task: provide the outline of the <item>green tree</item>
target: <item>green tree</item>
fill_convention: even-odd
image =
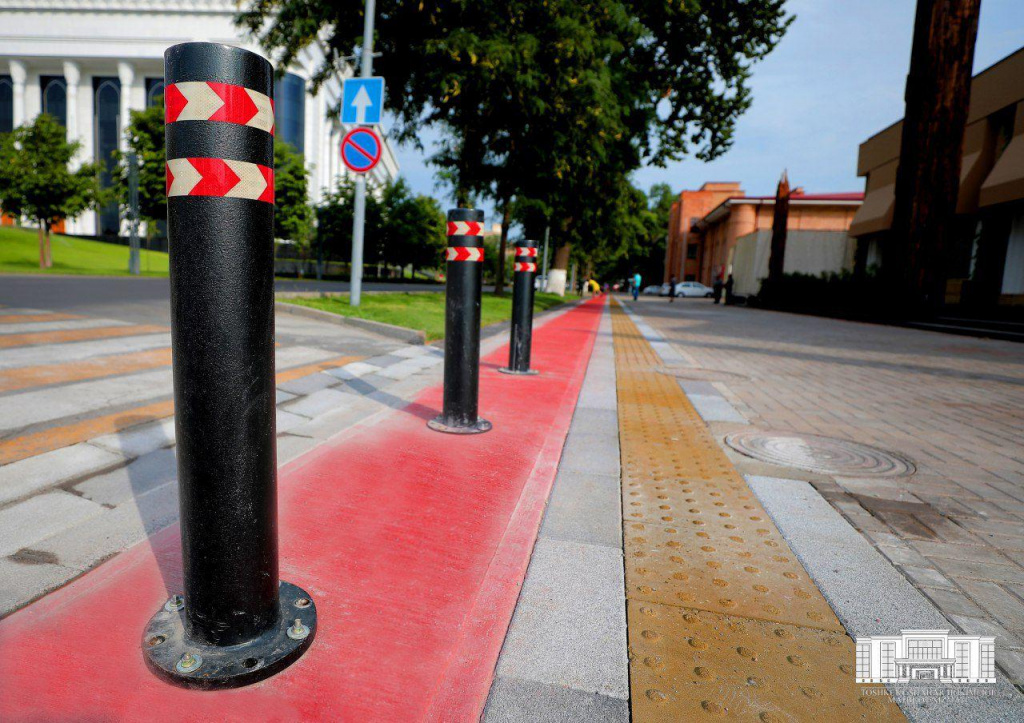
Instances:
[[[505,218],[511,203],[528,236],[536,237],[548,223],[561,246],[554,265],[567,261],[573,243],[583,252],[613,243],[609,224],[593,226],[630,205],[634,195],[627,176],[643,163],[658,165],[691,153],[708,161],[730,146],[736,117],[749,107],[749,67],[775,47],[789,23],[780,0],[687,0],[677,3],[652,3],[641,0],[477,0],[473,2],[379,0],[375,46],[382,54],[375,70],[388,78],[388,105],[397,116],[394,135],[414,144],[423,125],[439,127],[445,140],[432,159],[462,205],[474,196],[493,198]],[[287,64],[307,45],[324,39],[332,54],[349,55],[360,39],[362,0],[252,0],[239,19]],[[313,80],[319,84],[335,73],[332,64],[324,63]]]
[[[308,253],[314,215],[308,201],[308,173],[303,155],[287,143],[275,138],[274,145],[275,169],[274,173],[275,187],[275,237],[292,241],[303,258]]]
[[[114,193],[126,217],[129,213],[129,153],[135,153],[137,160],[139,218],[147,222],[147,237],[153,237],[158,223],[165,221],[167,216],[166,197],[165,110],[161,99],[160,103],[143,110],[130,112],[130,121],[125,131],[127,151],[115,151],[114,156],[117,166],[114,175]]]
[[[14,217],[27,216],[39,225],[40,268],[52,267],[50,240],[52,224],[62,218],[71,218],[88,209],[96,206],[103,198],[99,182],[100,167],[95,164],[85,164],[73,172],[68,167],[80,147],[79,143],[67,143],[66,130],[49,114],[40,114],[32,122],[0,136],[0,204],[6,213]]]

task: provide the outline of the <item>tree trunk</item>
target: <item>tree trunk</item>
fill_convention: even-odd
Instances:
[[[565,288],[571,248],[570,244],[564,244],[556,249],[551,269],[550,268],[547,285],[545,291],[561,296],[565,296]]]
[[[51,225],[48,221],[45,225],[45,254],[46,268],[52,268],[51,230]]]
[[[39,265],[41,269],[47,268],[46,264],[45,235],[44,224],[40,219],[38,227],[39,258]]]
[[[777,187],[774,209],[773,224],[770,253],[768,278],[770,282],[777,283],[781,281],[784,273],[784,263],[787,237],[790,195],[790,188],[787,175],[784,171]]]
[[[504,203],[502,215],[502,225],[499,244],[497,277],[495,288],[495,295],[499,296],[504,295],[505,283],[507,240],[511,213],[511,203],[507,199]]]
[[[945,289],[944,255],[953,240],[955,211],[957,205],[964,130],[968,113],[972,68],[977,31],[980,1],[918,0],[911,59],[905,94],[906,106],[895,189],[894,220],[888,242],[892,247],[889,257],[894,263],[887,272],[913,310],[934,309],[944,301]]]

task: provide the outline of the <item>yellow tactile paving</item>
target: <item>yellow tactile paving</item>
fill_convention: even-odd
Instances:
[[[763,722],[817,720],[903,720],[903,714],[886,697],[863,695],[853,676],[855,646],[744,480],[729,461],[673,377],[662,372],[659,357],[619,307],[613,310],[623,484],[624,540],[632,712],[634,721],[685,721],[719,717]]]

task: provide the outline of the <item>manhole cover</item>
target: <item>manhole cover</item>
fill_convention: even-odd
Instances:
[[[826,474],[850,477],[881,476],[902,476],[911,474],[917,470],[910,460],[898,454],[850,441],[812,435],[790,434],[769,434],[751,431],[732,434],[726,437],[725,441],[728,446],[747,456],[776,465],[793,467]]]

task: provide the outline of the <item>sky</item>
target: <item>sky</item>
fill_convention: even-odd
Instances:
[[[635,172],[633,181],[646,191],[653,183],[666,182],[676,191],[699,188],[705,181],[739,181],[748,195],[772,195],[782,170],[786,168],[792,186],[803,186],[807,192],[863,191],[865,181],[855,175],[859,143],[902,117],[905,79],[909,64],[915,0],[789,0],[785,8],[797,17],[771,55],[754,66],[750,84],[754,103],[738,121],[734,144],[728,152],[710,163],[688,158],[661,168],[648,166]],[[982,0],[974,70],[981,71],[1024,45],[1024,0]],[[396,148],[402,175],[415,191],[440,198],[444,207],[452,205],[445,188],[439,187],[426,160],[430,153],[407,147]],[[437,135],[424,134],[423,141],[429,145]],[[489,222],[495,220],[492,208],[486,207]]]

